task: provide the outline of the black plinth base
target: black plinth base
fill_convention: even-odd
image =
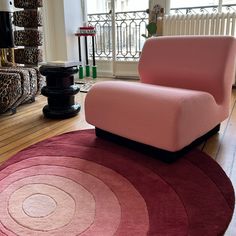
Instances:
[[[218,132],[220,128],[220,124],[218,124],[218,125],[208,132],[202,136],[193,141],[192,143],[180,150],[175,152],[173,152],[161,149],[148,145],[131,140],[106,131],[95,127],[96,135],[98,137],[100,137],[117,143],[135,150],[142,153],[146,154],[155,158],[157,158],[166,163],[171,163],[175,161],[186,154],[198,145],[205,141],[206,140],[210,137]]]
[[[78,67],[64,67],[50,66],[44,65],[40,67],[40,71],[42,75],[46,76],[46,86],[42,88],[41,92],[44,96],[48,97],[48,104],[43,108],[43,112],[45,117],[54,119],[61,118],[59,119],[69,118],[75,116],[79,113],[80,109],[80,105],[75,103],[75,96],[80,90],[78,86],[74,84],[74,78],[73,74],[78,72]]]
[[[69,108],[61,110],[51,110],[48,105],[44,106],[43,111],[45,117],[55,119],[62,118],[60,119],[69,118],[75,116],[79,113],[81,106],[77,104],[78,105],[73,105]]]

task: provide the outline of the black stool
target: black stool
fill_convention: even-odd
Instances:
[[[43,111],[45,117],[50,118],[69,118],[77,115],[80,110],[80,105],[75,103],[75,97],[74,95],[78,93],[80,89],[77,85],[74,84],[74,78],[73,74],[78,72],[77,66],[67,67],[54,66],[46,65],[42,65],[40,68],[40,73],[46,77],[46,85],[42,88],[41,92],[44,96],[48,97],[48,105],[44,106]]]

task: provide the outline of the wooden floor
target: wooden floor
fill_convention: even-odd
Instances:
[[[74,130],[81,130],[93,127],[86,123],[84,113],[84,101],[86,94],[80,92],[77,96],[77,102],[83,106],[78,116],[69,119],[61,120],[50,120],[43,117],[42,112],[42,108],[46,103],[46,99],[42,96],[38,96],[35,103],[20,106],[14,116],[9,113],[0,116],[0,164],[22,149],[47,138],[66,132]],[[236,154],[236,90],[233,90],[230,117],[222,123],[220,131],[218,134],[212,137],[206,142],[199,147],[217,161],[222,167],[230,178],[236,191],[236,160],[235,162]],[[236,236],[236,212],[225,236]]]

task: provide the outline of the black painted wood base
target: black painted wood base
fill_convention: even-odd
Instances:
[[[61,118],[60,119],[73,117],[77,115],[80,110],[81,106],[77,104],[77,105],[70,106],[70,108],[68,108],[61,110],[53,110],[49,108],[49,105],[44,106],[43,111],[45,117],[55,119]]]
[[[79,86],[74,84],[74,78],[73,74],[78,72],[78,67],[58,67],[44,65],[40,67],[40,71],[42,75],[46,76],[46,86],[42,88],[41,92],[44,96],[48,97],[48,104],[43,109],[44,117],[56,119],[58,118],[62,119],[65,118],[69,118],[77,115],[81,108],[79,104],[75,104],[75,95],[80,91]]]
[[[147,154],[155,158],[157,158],[163,161],[163,162],[170,163],[177,160],[179,158],[187,153],[192,149],[210,137],[218,132],[220,128],[220,124],[217,125],[217,126],[208,132],[204,135],[194,141],[189,145],[178,151],[174,152],[167,151],[162,149],[155,148],[155,147],[140,143],[111,133],[98,128],[97,127],[95,128],[96,136],[99,137],[109,140],[110,140],[119,144],[135,150],[139,152]]]

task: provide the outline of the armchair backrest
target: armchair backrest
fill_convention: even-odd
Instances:
[[[221,104],[230,99],[232,81],[235,74],[236,40],[234,37],[228,36],[166,36],[161,37],[151,38],[146,41],[142,51],[138,67],[140,76],[141,82],[171,87],[176,87],[196,90],[205,91],[213,95],[217,103]]]

